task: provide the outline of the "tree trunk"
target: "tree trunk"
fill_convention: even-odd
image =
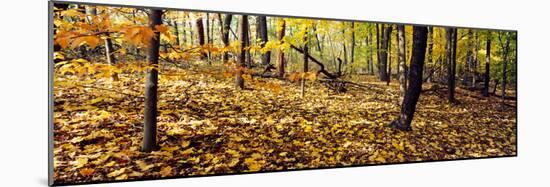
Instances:
[[[503,70],[502,71],[501,96],[502,100],[501,105],[501,110],[505,110],[506,105],[505,104],[506,93],[507,75],[507,67],[509,54],[508,56],[509,48],[509,46],[511,37],[510,34],[506,33],[504,33],[506,41],[503,47],[503,55],[502,68]],[[499,39],[502,46],[502,44],[501,35],[499,32]]]
[[[386,85],[389,85],[391,81],[392,72],[391,53],[391,32],[388,36],[388,51],[387,49],[388,57],[388,76],[387,80]]]
[[[398,33],[398,42],[397,46],[398,50],[398,67],[400,74],[397,76],[399,76],[400,90],[399,104],[401,104],[403,100],[406,90],[407,86],[406,77],[405,79],[406,73],[405,75],[406,69],[406,62],[405,60],[406,56],[405,47],[406,49],[405,32],[405,26],[403,25],[397,25]]]
[[[278,59],[278,74],[280,78],[283,78],[285,74],[285,64],[284,51],[280,49],[279,48]],[[282,25],[279,31],[278,32],[278,40],[282,42],[285,35],[286,24],[284,20],[282,20]]]
[[[305,93],[305,72],[306,74],[309,70],[308,60],[309,58],[309,50],[308,45],[307,30],[304,38],[303,55],[303,71],[304,75],[302,76],[301,77],[301,97],[304,97]]]
[[[448,78],[447,76],[448,96],[448,101],[452,103],[456,101],[454,96],[455,90],[455,82],[456,66],[456,62],[455,57],[456,59],[455,51],[456,47],[455,43],[456,35],[455,31],[457,31],[453,28],[446,28],[446,46],[447,68],[447,72]]]
[[[180,46],[180,37],[179,33],[178,24],[176,20],[172,21],[172,24],[174,28],[176,37],[176,45],[179,46]]]
[[[417,103],[421,92],[422,86],[422,81],[423,69],[425,57],[427,42],[427,28],[423,26],[413,26],[413,45],[409,76],[410,83],[409,84],[401,108],[400,114],[397,119],[391,122],[390,126],[397,129],[407,131],[412,130],[411,125],[416,108]]]
[[[243,70],[246,59],[246,51],[245,49],[247,46],[246,38],[248,38],[248,27],[249,29],[248,22],[248,16],[246,15],[242,15],[241,24],[240,22],[239,31],[241,43],[239,59],[237,63],[236,64],[236,86],[241,90],[245,89],[244,88],[244,80],[242,76],[243,74]]]
[[[372,75],[374,74],[374,64],[373,55],[374,57],[373,49],[374,48],[370,47],[368,53],[369,51],[369,62],[370,66],[369,64],[370,69],[369,70],[369,74]],[[368,40],[370,41],[369,44],[372,45],[373,45],[373,37],[372,32],[369,32],[369,36]]]
[[[197,39],[198,43],[201,46],[199,47],[204,47],[205,43],[205,37],[204,32],[203,21],[202,17],[196,19]],[[207,55],[202,49],[201,51],[201,59],[205,59],[207,56]]]
[[[260,46],[263,48],[268,41],[268,37],[267,22],[266,16],[259,16],[257,17],[258,23],[257,28],[257,32],[261,41],[259,42],[261,42]],[[262,65],[266,66],[270,64],[271,56],[271,51],[266,51],[268,52],[263,53],[261,57],[262,61]]]
[[[221,29],[222,41],[224,45],[224,47],[228,47],[229,45],[229,33],[231,28],[232,14],[226,14],[224,20],[223,18],[223,23]],[[227,51],[224,51],[223,54],[222,59],[223,63],[227,63],[228,59],[229,59],[229,55]],[[221,13],[220,16],[220,21],[222,20],[221,17]]]
[[[350,56],[351,60],[351,64],[355,63],[354,62],[355,45],[355,22],[352,21],[351,24],[352,24],[351,29],[352,33],[351,44],[351,52]]]
[[[388,81],[389,77],[388,76],[387,69],[388,49],[389,45],[388,45],[392,28],[391,26],[386,27],[385,28],[383,24],[381,30],[384,33],[380,33],[381,37],[379,40],[380,45],[379,46],[379,51],[378,55],[379,63],[379,77],[381,81]]]
[[[430,67],[431,67],[430,69],[432,72],[435,71],[435,66],[433,62],[433,50],[434,40],[433,27],[431,26],[429,27],[428,28],[428,41],[427,46],[428,44],[427,51],[427,62]],[[426,78],[427,82],[431,83],[432,82],[432,78],[431,75],[427,75],[430,76]]]
[[[148,70],[146,75],[145,90],[144,117],[143,139],[142,146],[142,151],[149,152],[157,149],[156,137],[157,131],[156,122],[157,124],[157,99],[158,77],[158,72],[156,68],[151,68],[153,69]],[[160,33],[155,32],[154,36],[150,39],[149,43],[147,59],[149,65],[154,66],[158,65],[160,37]],[[160,25],[162,16],[162,10],[150,10],[149,17],[149,28],[154,29],[156,25]]]
[[[487,97],[489,96],[489,92],[490,74],[490,62],[491,44],[491,35],[492,35],[490,31],[489,30],[487,34],[486,51],[485,72],[484,77],[484,81],[483,96]]]

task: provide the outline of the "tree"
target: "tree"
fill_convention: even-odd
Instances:
[[[197,35],[198,39],[197,37],[198,44],[201,46],[199,47],[204,47],[205,43],[205,35],[204,30],[203,21],[202,17],[198,17],[200,18],[197,18],[195,23],[196,23]],[[205,59],[207,56],[207,55],[202,49],[201,51],[201,59]]]
[[[268,37],[267,22],[266,16],[258,16],[257,19],[257,31],[260,41],[260,46],[263,48],[268,41]],[[261,61],[262,65],[266,66],[270,64],[271,52],[272,51],[268,51],[264,53],[263,53],[261,57]]]
[[[448,78],[447,76],[448,95],[447,97],[449,102],[453,103],[456,102],[455,95],[455,90],[456,58],[456,38],[457,40],[456,32],[456,28],[454,28],[448,27],[450,28],[446,28],[446,50],[447,72]]]
[[[411,125],[418,100],[421,92],[422,86],[422,82],[423,69],[426,51],[427,41],[427,27],[423,26],[413,26],[413,45],[409,76],[409,84],[406,92],[405,97],[401,106],[401,111],[397,119],[390,123],[390,127],[396,128],[396,129],[408,131],[412,130]]]
[[[511,34],[507,32],[501,33],[503,32],[499,32],[498,34],[499,42],[501,45],[502,53],[503,51],[502,69],[501,98],[502,102],[501,103],[501,110],[504,110],[506,106],[505,103],[506,94],[507,74],[507,69],[509,53],[509,49],[511,37]],[[503,39],[507,41],[502,41]]]
[[[219,25],[224,25],[220,27],[221,29],[221,36],[224,47],[228,47],[229,45],[229,33],[231,28],[232,14],[226,14],[223,20],[223,23]],[[228,52],[224,50],[222,58],[223,63],[227,63],[229,56]],[[222,21],[221,17],[221,13],[220,15],[220,19],[218,20]]]
[[[428,29],[428,41],[427,46],[428,44],[427,53],[427,62],[431,67],[430,71],[425,79],[427,82],[431,82],[432,81],[432,77],[435,70],[435,69],[433,61],[433,53],[434,39],[433,26],[429,26]]]
[[[157,99],[158,77],[158,72],[157,68],[151,68],[146,72],[145,90],[144,125],[143,132],[142,151],[149,152],[157,149],[156,137],[157,133]],[[149,39],[148,45],[148,51],[147,60],[148,64],[154,67],[158,66],[159,51],[160,41],[160,36],[159,32],[154,32],[154,36]],[[162,24],[162,10],[155,10],[151,9],[149,12],[149,27],[154,30],[156,26]]]
[[[491,38],[492,34],[491,31],[489,31],[487,32],[486,51],[486,60],[485,65],[484,82],[484,86],[483,91],[482,93],[484,97],[488,97],[489,96],[489,92],[490,74],[490,64],[491,42]]]
[[[278,58],[278,73],[279,77],[283,78],[285,74],[285,62],[284,53],[283,49],[279,49]],[[285,35],[286,23],[284,19],[281,19],[280,22],[280,28],[276,28],[278,29],[278,40],[282,42]]]
[[[307,35],[308,37],[307,30],[306,33],[304,37],[303,53],[303,76],[301,76],[301,97],[304,97],[305,93],[305,74],[309,71],[309,67],[308,63],[309,55],[308,40]]]
[[[239,37],[241,44],[240,49],[240,53],[238,61],[236,64],[236,86],[243,91],[244,87],[243,70],[245,62],[246,62],[246,51],[247,45],[246,38],[248,38],[248,27],[249,29],[248,20],[248,16],[246,15],[242,15],[240,24],[239,29],[240,39]]]
[[[407,82],[405,77],[406,75],[406,62],[405,60],[406,56],[405,47],[406,49],[405,32],[405,26],[401,24],[399,24],[398,26],[397,24],[398,36],[397,40],[398,56],[398,72],[400,72],[399,76],[400,90],[399,104],[401,104],[402,103],[407,86]]]
[[[353,20],[351,23],[351,30],[352,34],[351,43],[351,64],[355,63],[354,62],[355,45],[355,23]]]
[[[388,81],[389,77],[387,70],[388,69],[387,65],[388,59],[388,52],[390,37],[392,30],[392,26],[390,25],[386,27],[382,24],[380,32],[384,32],[379,34],[382,36],[378,39],[380,44],[379,45],[378,53],[379,71],[379,77],[381,81]]]

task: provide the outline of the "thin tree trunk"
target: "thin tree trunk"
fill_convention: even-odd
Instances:
[[[176,45],[179,46],[180,46],[180,37],[179,33],[178,24],[176,20],[173,20],[172,23],[173,26],[175,31],[176,39]]]
[[[428,28],[428,39],[427,58],[428,66],[432,72],[435,71],[434,68],[435,66],[433,62],[433,50],[434,40],[433,27],[431,26],[429,27]],[[427,82],[431,83],[432,82],[432,78],[431,75],[427,75],[430,76],[426,78]]]
[[[507,72],[508,56],[510,40],[511,39],[510,34],[504,33],[506,41],[503,47],[503,55],[504,55],[502,63],[502,71],[501,96],[502,101],[501,104],[501,110],[505,110],[506,105],[505,104],[506,91],[507,77]],[[502,46],[502,41],[500,32],[499,34],[499,39]]]
[[[303,55],[303,71],[304,75],[302,76],[301,77],[301,97],[304,97],[305,93],[305,75],[309,70],[308,60],[309,58],[309,50],[308,45],[307,30],[304,38]]]
[[[369,44],[371,45],[369,52],[369,62],[370,66],[369,64],[370,69],[369,70],[369,74],[372,75],[374,74],[374,60],[373,55],[374,57],[373,49],[372,44],[373,46],[373,37],[372,32],[369,31],[369,42],[370,40]]]
[[[224,20],[223,18],[223,23],[221,29],[222,41],[225,47],[227,48],[229,45],[229,33],[231,28],[232,14],[226,14]],[[227,51],[224,51],[223,54],[222,59],[223,63],[227,63],[228,59],[229,59],[229,55]],[[220,16],[220,21],[222,20],[221,17],[221,13]]]
[[[454,103],[455,101],[454,92],[455,94],[455,70],[456,72],[455,55],[454,46],[456,46],[455,44],[455,40],[454,40],[456,36],[454,28],[446,28],[446,45],[447,67],[447,71],[448,75],[447,79],[448,93],[448,101]]]
[[[427,44],[427,28],[423,26],[413,26],[413,45],[409,77],[410,83],[408,86],[401,108],[400,114],[397,119],[391,122],[390,126],[397,129],[407,131],[412,130],[411,125],[416,109],[416,105],[418,101],[421,92],[422,86],[422,76],[426,50]]]
[[[388,50],[389,45],[388,45],[392,28],[391,26],[385,27],[382,25],[381,33],[380,34],[382,35],[382,39],[380,40],[379,55],[379,68],[380,80],[383,81],[388,81],[389,77],[387,72],[387,68]]]
[[[490,62],[491,44],[491,31],[488,31],[487,35],[486,50],[485,72],[484,77],[484,81],[483,96],[487,97],[489,96],[489,92],[490,74]]]
[[[205,37],[204,32],[203,21],[202,17],[196,19],[197,39],[198,43],[200,46],[201,47],[205,47]],[[202,49],[201,51],[201,59],[205,59],[207,56],[207,55]]]
[[[352,21],[351,24],[352,24],[351,29],[352,33],[351,46],[351,52],[350,56],[351,60],[351,64],[355,63],[354,62],[355,45],[355,22]]]
[[[260,44],[261,47],[263,48],[268,41],[268,37],[267,22],[266,16],[258,16],[257,19],[257,33],[259,37],[261,43]],[[271,51],[267,51],[261,55],[262,63],[262,65],[266,66],[270,64],[271,56]]]
[[[144,117],[143,139],[142,146],[142,151],[149,152],[157,149],[156,137],[157,131],[156,122],[157,124],[157,99],[158,77],[158,72],[156,68],[151,68],[153,69],[148,70],[146,75],[145,90]],[[147,59],[149,65],[154,66],[158,66],[159,48],[159,40],[160,34],[157,32],[155,32],[154,37],[150,38]],[[162,14],[162,10],[150,10],[149,17],[149,26],[152,30],[158,25],[162,24],[161,22]]]
[[[249,29],[248,22],[248,16],[246,15],[242,15],[241,18],[241,22],[239,27],[239,31],[241,43],[239,59],[237,63],[236,64],[236,85],[238,89],[243,90],[244,88],[244,80],[242,76],[243,75],[243,71],[244,65],[246,61],[246,54],[247,54],[245,49],[247,46],[246,38],[248,38],[248,27]]]
[[[407,86],[406,77],[405,79],[406,66],[406,62],[405,60],[406,56],[405,47],[406,49],[405,32],[405,26],[403,25],[397,25],[398,33],[398,42],[397,46],[398,50],[398,60],[399,68],[401,73],[397,76],[399,76],[400,90],[399,104],[401,104],[403,100],[406,90]]]
[[[388,57],[388,76],[387,80],[386,85],[389,85],[391,81],[392,72],[391,53],[391,34],[389,34],[387,40],[388,38],[388,51],[387,49]]]
[[[278,59],[278,73],[279,77],[283,78],[285,74],[285,64],[284,51],[280,49],[279,48]],[[279,31],[278,32],[278,40],[282,42],[285,35],[286,24],[284,20],[282,20],[282,25]]]

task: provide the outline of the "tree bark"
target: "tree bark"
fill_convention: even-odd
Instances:
[[[507,67],[509,54],[508,56],[509,48],[509,46],[511,38],[510,34],[506,33],[504,33],[506,41],[503,47],[503,53],[502,70],[501,97],[502,98],[501,105],[501,110],[505,110],[506,105],[505,104],[506,93],[507,75]],[[502,46],[502,41],[500,32],[499,34],[499,39]]]
[[[278,59],[278,74],[280,78],[284,78],[285,72],[285,64],[284,51],[280,49],[279,48]],[[286,24],[284,20],[282,20],[282,26],[281,30],[278,31],[278,40],[282,42],[285,35]]]
[[[307,30],[304,38],[303,53],[303,70],[304,76],[301,76],[301,97],[304,97],[305,93],[305,77],[304,79],[305,73],[307,73],[309,70],[308,60],[309,58],[309,50],[308,45]]]
[[[198,18],[197,17],[195,24],[196,22],[197,36],[197,40],[200,47],[204,47],[205,43],[205,35],[204,30],[203,21],[202,17]],[[207,56],[207,55],[202,49],[201,51],[201,59],[205,59]]]
[[[414,115],[416,109],[416,105],[418,101],[421,92],[422,86],[422,78],[427,42],[427,28],[423,26],[413,26],[413,45],[409,76],[410,83],[409,83],[401,109],[400,114],[397,119],[391,122],[390,126],[397,129],[402,130],[408,131],[412,130],[411,125]]]
[[[455,42],[456,38],[456,30],[453,28],[446,28],[446,42],[447,74],[447,79],[448,93],[447,97],[449,102],[453,103],[456,101],[455,98],[455,85],[456,63],[456,56],[455,52],[456,46]]]
[[[392,28],[391,26],[385,27],[382,24],[381,32],[384,32],[378,34],[382,35],[380,40],[379,38],[379,47],[378,51],[379,67],[379,77],[381,81],[388,81],[389,77],[388,76],[387,69],[388,49],[389,45],[388,45]]]
[[[176,45],[179,46],[180,46],[180,34],[179,36],[180,32],[179,34],[178,24],[176,20],[173,20],[172,23],[173,26],[175,31],[176,39]]]
[[[406,56],[405,47],[406,49],[405,32],[405,26],[400,24],[401,25],[397,25],[398,33],[398,42],[397,46],[398,50],[398,66],[400,74],[397,76],[399,76],[400,90],[399,104],[401,104],[403,100],[406,90],[407,86],[406,77],[405,79],[406,73],[405,75],[406,69],[406,62],[405,60]]]
[[[149,152],[157,149],[156,137],[157,131],[157,99],[158,77],[158,73],[157,68],[153,68],[148,70],[146,76],[145,88],[144,119],[143,138],[142,147],[142,151]],[[159,32],[155,32],[154,37],[150,38],[147,58],[148,64],[154,67],[158,66],[160,36]],[[150,10],[149,15],[149,28],[154,29],[156,25],[160,25],[162,16],[162,10]]]
[[[354,62],[355,45],[355,22],[353,21],[350,23],[352,24],[351,27],[352,34],[351,43],[351,52],[350,56],[351,60],[351,64],[355,63]]]
[[[228,47],[229,45],[229,33],[231,28],[232,14],[226,14],[224,20],[223,18],[223,23],[221,29],[222,41],[224,45],[224,47]],[[223,63],[227,63],[227,62],[229,58],[229,54],[226,50],[225,52],[224,50],[222,58]],[[220,16],[220,21],[222,20],[221,17],[221,13]]]
[[[486,51],[485,72],[484,77],[484,81],[483,96],[488,97],[489,97],[489,92],[490,74],[490,64],[491,42],[491,38],[492,34],[490,30],[487,34]]]
[[[245,49],[247,46],[246,38],[248,38],[248,27],[249,29],[248,22],[248,16],[246,15],[242,15],[241,24],[240,22],[239,31],[241,43],[239,59],[237,63],[236,64],[236,85],[238,89],[243,90],[244,88],[244,80],[242,76],[243,75],[243,71],[244,65],[246,61],[246,51]]]
[[[257,23],[258,23],[257,28],[257,32],[259,36],[260,40],[260,45],[262,48],[266,46],[264,45],[269,41],[268,38],[267,21],[266,16],[258,16],[257,19],[258,20]],[[262,65],[266,66],[270,64],[271,56],[271,51],[267,51],[261,55]]]
[[[431,26],[429,27],[428,28],[428,41],[427,46],[428,44],[427,51],[427,62],[430,67],[431,72],[433,73],[435,70],[434,71],[435,66],[433,62],[433,50],[434,40],[433,27]],[[427,82],[432,82],[432,78],[431,75],[427,75],[430,76],[426,78]]]

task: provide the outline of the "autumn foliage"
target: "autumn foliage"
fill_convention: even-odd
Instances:
[[[54,127],[54,180],[56,184],[115,181],[120,180],[287,170],[490,157],[516,155],[516,130],[515,69],[515,33],[478,30],[458,29],[456,57],[458,71],[454,102],[449,102],[447,85],[445,29],[437,27],[421,28],[430,39],[419,43],[429,49],[421,59],[413,46],[413,27],[406,24],[402,30],[406,43],[398,54],[397,28],[388,30],[396,25],[371,23],[271,17],[266,18],[267,37],[262,36],[258,17],[226,14],[164,10],[161,24],[150,28],[148,11],[143,9],[66,4],[58,4],[54,10],[54,107],[53,111]],[[156,138],[157,150],[142,152],[146,74],[152,70],[158,71]],[[409,131],[391,127],[390,123],[402,114],[404,88],[400,86],[410,75],[399,67],[411,67],[422,72],[410,84],[418,85],[420,94]],[[485,97],[482,91],[485,56],[493,69],[489,69],[492,93]],[[159,47],[158,64],[150,64],[147,52],[151,47]],[[487,54],[482,43],[493,38],[493,49]],[[389,83],[376,76],[374,70],[388,74]],[[235,89],[235,78],[243,79],[244,89]],[[388,56],[384,66],[378,61],[381,50]],[[377,40],[384,39],[390,50],[377,47]],[[400,54],[405,64],[395,64]],[[150,44],[151,39],[159,41],[157,46]],[[221,41],[225,32],[229,43]],[[243,16],[250,23],[241,25]],[[223,20],[232,21],[227,29]],[[198,29],[196,20],[200,20],[202,29]],[[414,59],[419,59],[424,63],[414,64]],[[205,37],[201,46],[199,36]],[[243,25],[248,29],[235,29]]]

